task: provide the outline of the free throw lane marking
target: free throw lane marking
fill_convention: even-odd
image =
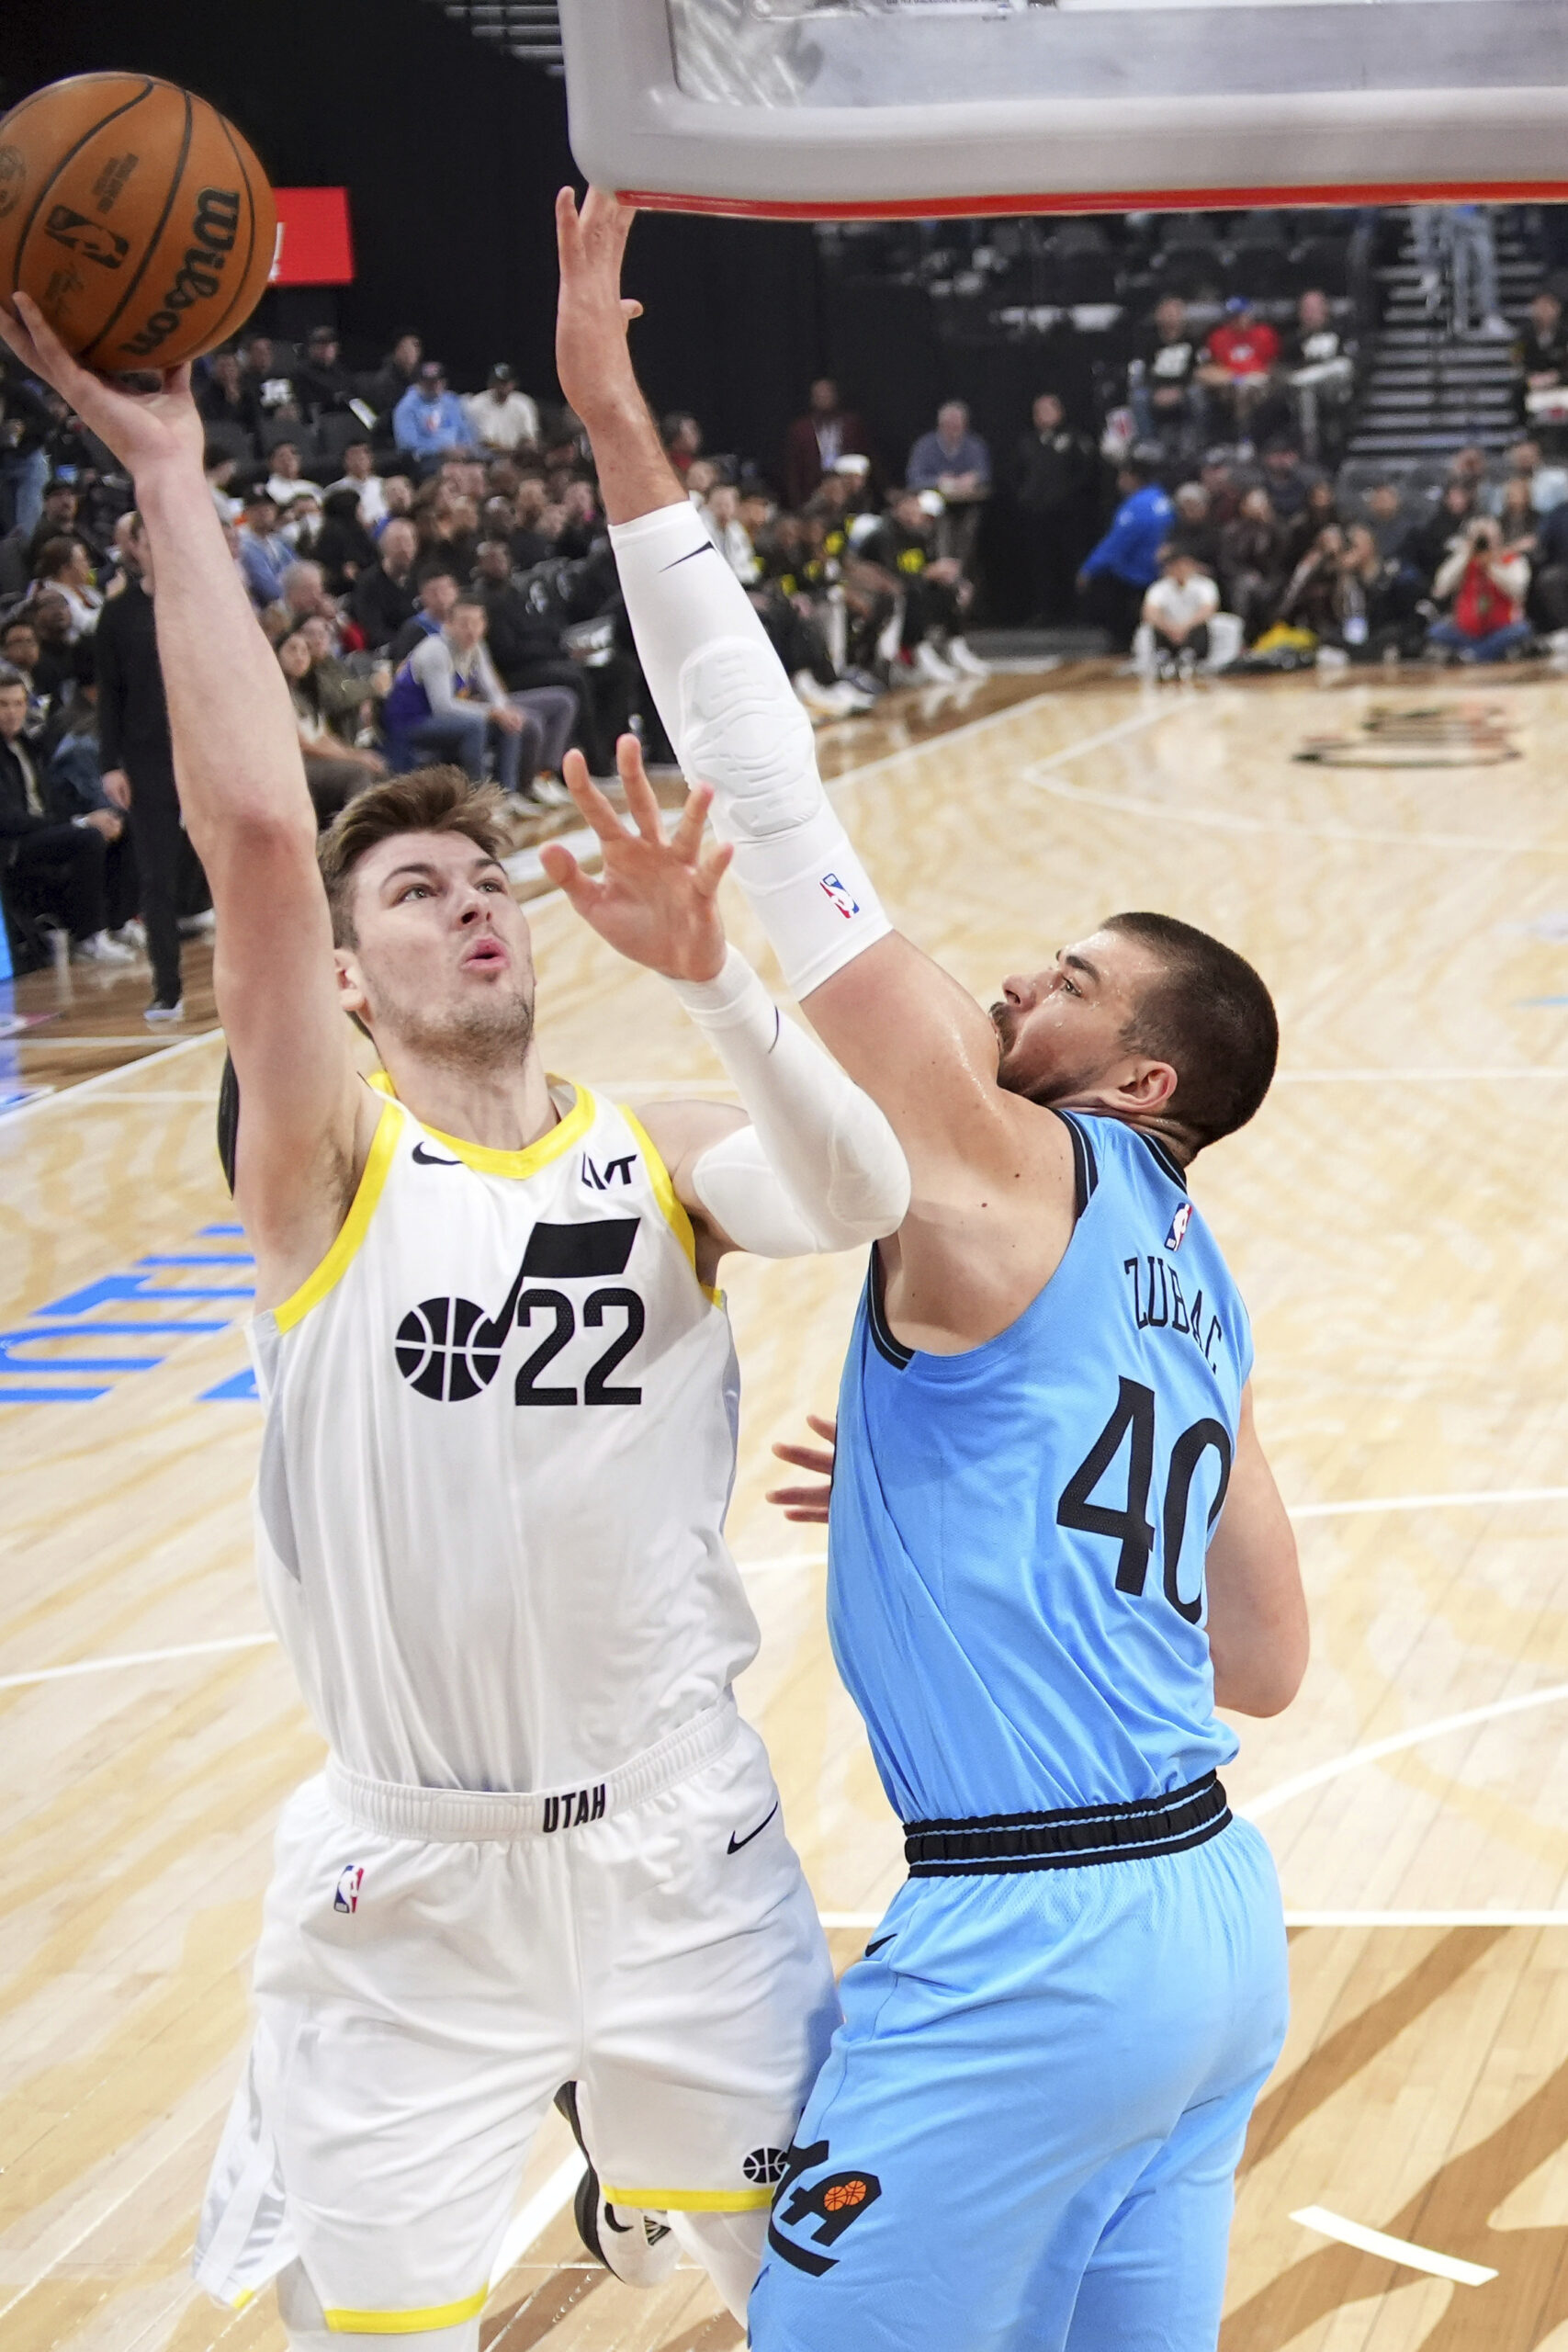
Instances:
[[[572,2198],[586,2168],[586,2158],[575,2148],[514,2216],[502,2239],[489,2281],[492,2291]]]
[[[1357,2249],[1432,2275],[1472,2287],[1486,2283],[1498,2276],[1496,2270],[1427,2249],[1350,2221],[1315,2204],[1292,2212],[1290,2218],[1303,2226]]]

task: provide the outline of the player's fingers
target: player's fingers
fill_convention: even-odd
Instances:
[[[604,845],[624,843],[626,835],[615,811],[589,775],[586,763],[580,752],[569,752],[563,765],[563,777],[575,806]]]
[[[587,917],[604,895],[604,886],[584,875],[574,855],[558,842],[544,844],[540,852],[541,866],[550,880],[560,889],[578,914]]]
[[[696,889],[703,898],[710,899],[715,897],[734,855],[734,844],[719,843],[710,848],[694,869],[693,877]]]
[[[664,841],[662,820],[656,797],[647,776],[638,739],[628,732],[618,739],[615,747],[616,765],[627,808],[643,841],[662,847]]]
[[[765,1499],[777,1507],[826,1508],[829,1498],[829,1489],[823,1485],[780,1487],[767,1491]]]
[[[713,795],[711,786],[697,785],[691,787],[671,839],[671,845],[685,864],[692,865],[696,862]]]
[[[624,317],[628,322],[643,316],[643,305],[637,300],[630,298],[622,298],[621,308]]]
[[[828,1526],[830,1522],[830,1511],[826,1506],[818,1508],[790,1508],[785,1510],[784,1515],[790,1522]]]
[[[836,1417],[825,1417],[808,1413],[807,1417],[808,1427],[818,1435],[827,1441],[836,1448],[838,1432]]]
[[[810,1471],[825,1477],[830,1477],[834,1467],[834,1456],[808,1447],[776,1442],[771,1449],[775,1457],[795,1467]]]
[[[581,249],[581,228],[574,190],[569,186],[558,189],[555,203],[555,215],[558,248],[563,259],[569,256],[575,258]]]

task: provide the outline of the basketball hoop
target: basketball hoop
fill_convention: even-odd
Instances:
[[[818,219],[1488,200],[1568,199],[1568,12],[1555,0],[560,0],[572,149],[585,175],[644,206],[780,218]]]

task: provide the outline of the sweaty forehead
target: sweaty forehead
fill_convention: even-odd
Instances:
[[[1079,940],[1066,944],[1061,951],[1062,958],[1077,957],[1092,966],[1104,995],[1125,1000],[1130,1008],[1145,987],[1158,975],[1158,963],[1145,944],[1121,932],[1101,929]]]
[[[465,835],[409,831],[392,834],[375,844],[357,863],[356,873],[374,888],[400,867],[423,865],[437,871],[464,875],[494,865],[498,863]]]

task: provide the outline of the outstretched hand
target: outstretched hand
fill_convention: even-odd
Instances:
[[[582,918],[617,952],[671,978],[702,981],[716,978],[725,963],[726,941],[715,898],[733,852],[727,844],[703,850],[704,826],[712,794],[706,786],[694,788],[669,841],[636,737],[626,734],[616,744],[616,766],[637,831],[627,834],[610,802],[592,782],[581,752],[569,752],[562,772],[574,803],[601,842],[603,878],[584,875],[576,859],[559,842],[545,843],[540,852],[542,867]]]
[[[81,366],[64,347],[30,296],[17,291],[9,309],[0,303],[0,335],[25,368],[58,390],[88,430],[104,442],[135,480],[170,461],[194,460],[199,469],[204,444],[204,428],[191,392],[189,364],[163,372],[158,390],[140,393]]]
[[[800,1444],[774,1443],[771,1451],[777,1459],[811,1473],[825,1484],[773,1488],[766,1495],[767,1501],[783,1509],[789,1521],[827,1525],[829,1521],[837,1439],[837,1419],[812,1415],[807,1416],[809,1428],[825,1444],[818,1449]]]
[[[580,212],[571,189],[562,188],[556,200],[559,285],[557,330],[557,370],[561,390],[573,412],[590,426],[607,401],[637,392],[626,344],[627,324],[641,314],[641,304],[621,295],[622,260],[636,211],[604,190],[589,188]]]

